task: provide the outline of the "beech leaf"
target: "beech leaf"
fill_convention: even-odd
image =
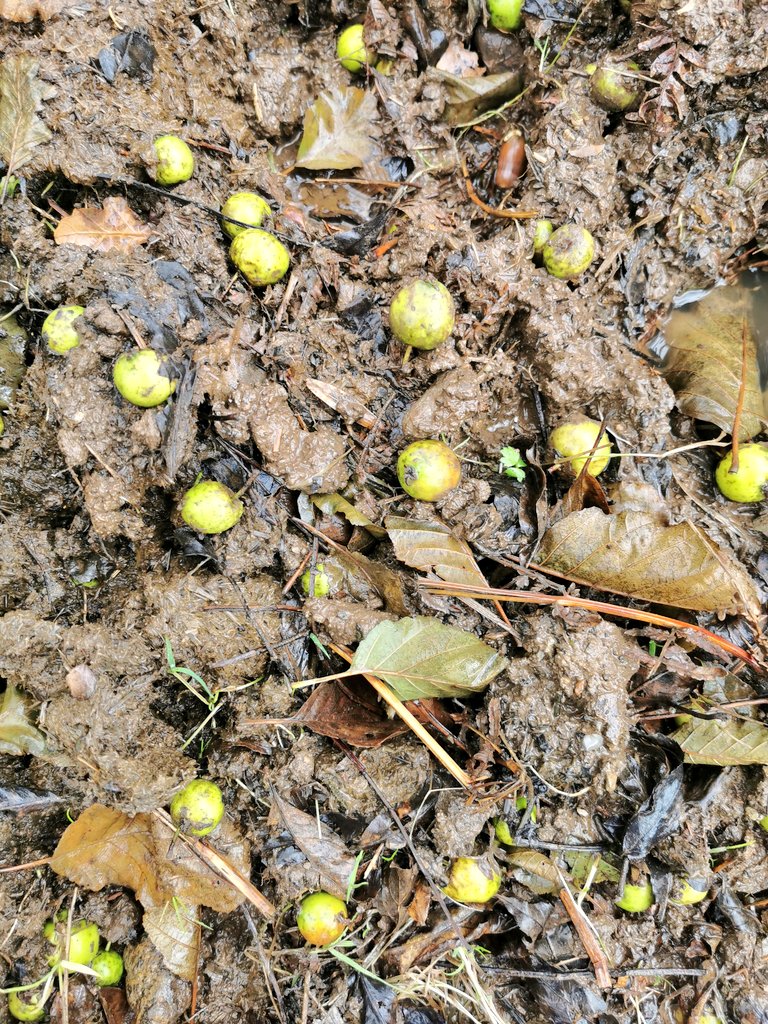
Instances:
[[[28,720],[28,712],[24,699],[15,687],[9,683],[0,703],[0,753],[12,755],[40,755],[45,750],[45,736]]]
[[[759,598],[754,584],[741,566],[694,525],[686,521],[667,527],[652,513],[630,511],[608,516],[596,507],[572,513],[552,526],[542,539],[538,563],[543,569],[551,569],[577,582],[586,583],[599,589],[639,599],[686,609],[724,613],[759,612]]]
[[[740,716],[736,718],[720,719],[705,719],[693,718],[670,736],[682,749],[686,763],[720,766],[749,765],[759,764],[768,766],[768,727],[760,722]]]
[[[295,166],[311,169],[331,169],[340,170],[360,167],[374,156],[375,147],[371,135],[371,125],[377,118],[377,108],[375,96],[371,93],[354,86],[345,86],[321,94],[305,113],[302,137]]]
[[[5,175],[9,176],[28,162],[32,157],[35,147],[51,139],[51,133],[38,115],[43,101],[51,98],[57,92],[52,86],[42,83],[37,79],[38,63],[29,56],[20,54],[5,59],[0,66],[0,156],[6,164]]]
[[[147,241],[151,234],[150,228],[142,224],[122,197],[109,197],[104,200],[103,207],[76,208],[73,212],[62,217],[54,232],[54,239],[57,244],[67,244],[85,246],[100,251],[116,249],[127,251]]]
[[[358,647],[349,672],[374,675],[385,681],[402,701],[433,697],[437,698],[466,697],[482,691],[505,667],[505,659],[474,635],[443,624],[431,617],[418,616],[378,624]]]
[[[447,526],[439,522],[419,522],[400,517],[392,516],[385,519],[385,526],[394,547],[396,557],[407,565],[424,572],[432,570],[444,581],[486,588],[488,583],[476,563],[472,552],[466,542],[455,537]]]
[[[739,436],[741,440],[751,438],[760,432],[765,421],[765,400],[760,388],[757,348],[750,293],[744,288],[727,286],[714,289],[698,302],[674,310],[663,330],[664,338],[669,348],[661,370],[675,393],[678,406],[686,415],[715,424],[728,434],[732,431],[737,407],[742,376],[742,336],[746,329],[747,357],[745,394]]]

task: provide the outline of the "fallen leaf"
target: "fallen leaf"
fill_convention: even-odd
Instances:
[[[464,78],[434,69],[427,69],[427,76],[436,79],[444,84],[446,91],[445,119],[450,125],[461,126],[486,111],[497,107],[520,93],[522,86],[522,79],[519,72],[506,72],[488,76]]]
[[[516,880],[531,891],[538,895],[555,892],[562,887],[561,877],[555,864],[546,856],[535,850],[523,848],[515,848],[508,853],[507,860],[511,867],[511,873]]]
[[[741,440],[752,438],[761,431],[765,418],[764,399],[760,388],[757,346],[750,293],[743,287],[726,286],[714,289],[697,302],[673,310],[662,332],[668,348],[661,370],[675,393],[678,406],[686,415],[713,423],[729,434],[733,428],[742,377],[742,333],[746,322],[747,366],[743,411],[739,436]]]
[[[620,871],[612,864],[603,857],[594,854],[572,851],[564,851],[563,856],[569,868],[569,874],[572,880],[578,884],[584,883],[589,876],[592,880],[592,884],[598,884],[605,881],[616,883],[620,878]]]
[[[356,576],[362,579],[366,585],[376,591],[384,602],[386,610],[397,616],[404,616],[409,613],[405,605],[402,583],[398,575],[384,564],[372,560],[358,552],[354,552],[337,545],[333,546],[335,558],[349,576]]]
[[[316,507],[326,515],[342,515],[351,525],[364,528],[374,536],[380,538],[386,536],[386,531],[372,522],[368,517],[338,493],[315,495],[310,499]]]
[[[719,766],[748,765],[758,764],[768,765],[768,727],[755,720],[740,717],[724,719],[692,719],[670,736],[683,750],[685,763]]]
[[[346,742],[353,746],[365,748],[375,748],[388,740],[410,730],[398,719],[391,719],[387,717],[370,686],[364,682],[352,680],[322,683],[316,688],[291,720],[320,735]]]
[[[300,810],[273,792],[273,814],[291,834],[295,843],[316,870],[319,878],[320,887],[341,898],[346,896],[347,889],[356,867],[355,858],[350,854],[342,841],[333,832],[314,817]]]
[[[45,750],[45,737],[29,720],[25,701],[17,689],[9,682],[0,704],[0,753],[19,756],[27,754],[38,755]]]
[[[487,587],[487,582],[475,561],[472,551],[465,542],[455,537],[444,523],[413,521],[402,517],[390,516],[385,521],[385,526],[393,545],[396,557],[405,564],[424,572],[432,570],[442,579],[448,582],[480,587]]]
[[[5,177],[10,176],[30,160],[36,146],[51,139],[51,133],[38,115],[42,107],[42,101],[50,99],[57,91],[49,85],[42,83],[37,79],[38,63],[28,56],[22,54],[6,58],[0,66],[0,156],[6,164]]]
[[[99,251],[106,251],[114,249],[129,250],[147,241],[151,234],[151,229],[141,223],[122,197],[109,197],[104,200],[103,207],[76,208],[73,212],[62,217],[54,232],[54,240],[58,245],[69,244],[89,247]]]
[[[377,106],[374,94],[353,86],[345,86],[321,94],[305,113],[302,137],[295,166],[311,169],[331,169],[340,170],[360,167],[374,156],[375,149],[371,134],[372,123],[377,120]]]
[[[43,21],[48,20],[66,8],[72,5],[72,0],[0,0],[0,18],[19,23],[28,23],[38,18]]]
[[[656,784],[650,796],[641,806],[628,823],[623,840],[622,851],[627,858],[633,861],[644,860],[656,845],[680,829],[684,821],[683,770],[681,764]]]
[[[467,49],[456,39],[450,41],[448,45],[436,66],[438,70],[462,77],[475,77],[483,74],[484,70],[479,67],[479,58],[476,52]]]
[[[693,524],[686,521],[673,526],[664,526],[653,513],[627,512],[607,516],[596,507],[572,513],[544,533],[537,562],[543,569],[551,569],[577,582],[586,583],[599,589],[651,602],[694,610],[733,613],[747,611],[758,614],[760,606],[755,585],[740,565]]]
[[[192,962],[190,921],[197,916],[199,904],[223,913],[231,912],[243,902],[243,894],[210,869],[187,844],[181,841],[154,815],[140,813],[132,817],[120,811],[97,804],[86,809],[63,833],[50,861],[51,869],[87,890],[98,891],[111,884],[132,889],[144,909],[144,927],[170,970],[189,981],[196,966],[196,953]],[[225,817],[216,834],[216,841],[226,849],[228,861],[247,879],[250,874],[249,844]]]
[[[469,696],[482,691],[505,667],[505,659],[475,636],[426,616],[417,616],[378,624],[358,647],[351,664],[350,672],[374,675],[385,681],[402,701],[431,697],[442,698]]]

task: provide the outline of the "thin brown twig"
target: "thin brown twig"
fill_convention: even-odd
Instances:
[[[748,326],[746,317],[742,319],[741,373],[737,404],[734,419],[732,433],[732,458],[729,473],[736,474],[739,469],[739,436],[746,392],[747,368],[747,342]]]
[[[596,982],[601,989],[607,989],[612,987],[608,961],[606,955],[601,949],[583,910],[576,902],[567,886],[564,886],[559,892],[559,896],[585,949],[594,969]]]
[[[711,643],[730,655],[743,661],[756,671],[764,673],[764,668],[751,654],[730,641],[695,623],[688,623],[666,616],[618,605],[578,597],[525,592],[513,592],[496,588],[483,589],[467,585],[420,579],[419,588],[430,592],[460,598],[469,596],[477,600],[491,600],[495,598],[502,601],[581,608],[602,614],[639,621],[705,637]]]
[[[528,219],[538,216],[537,211],[505,210],[493,207],[481,200],[477,194],[471,181],[467,168],[465,159],[461,157],[461,169],[468,197],[471,201],[485,212],[490,215],[508,219]]]

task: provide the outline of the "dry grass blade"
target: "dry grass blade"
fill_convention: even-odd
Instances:
[[[765,674],[765,667],[751,654],[724,638],[696,624],[688,623],[666,616],[613,604],[576,597],[535,593],[523,593],[491,588],[486,591],[471,587],[425,580],[419,582],[420,588],[428,592],[461,598],[468,596],[478,599],[507,601],[524,604],[556,605],[562,607],[575,607],[621,618],[625,618],[679,631],[685,634],[706,638],[707,642],[732,657],[738,658],[755,670]]]
[[[204,861],[209,868],[239,891],[257,910],[267,920],[272,921],[276,918],[277,912],[274,906],[256,887],[228,862],[226,858],[210,846],[199,840],[192,839],[186,836],[180,835],[179,839],[187,844],[200,859]],[[168,813],[160,808],[153,812],[156,818],[175,834],[177,830]]]

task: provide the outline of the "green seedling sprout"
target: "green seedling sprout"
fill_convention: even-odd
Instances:
[[[519,482],[523,482],[525,478],[525,473],[526,463],[518,449],[514,447],[509,446],[501,448],[500,455],[498,472],[503,475],[514,479]]]

